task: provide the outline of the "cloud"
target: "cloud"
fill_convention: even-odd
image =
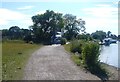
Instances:
[[[21,25],[27,25],[28,26],[32,24],[31,17],[31,15],[28,15],[15,11],[3,8],[0,8],[0,13],[1,11],[0,16],[0,25],[4,26],[2,27],[15,25],[17,24],[18,26]],[[10,27],[6,27],[8,28]]]
[[[111,5],[105,4],[99,4],[95,6],[99,7],[111,7]]]
[[[35,6],[23,6],[25,7],[16,8],[20,10],[25,10],[33,8]]]
[[[43,14],[47,11],[45,10],[41,11],[38,11],[34,14]]]
[[[113,4],[117,4],[118,6],[119,2],[120,1],[115,1],[117,2],[113,2]]]
[[[0,8],[0,13],[1,11],[0,16],[0,22],[1,20],[0,24],[2,25],[6,24],[10,21],[15,20],[19,20],[25,17],[26,16],[22,14],[17,12],[6,9],[2,8]]]
[[[34,14],[43,14],[47,11],[45,10],[41,10],[43,11],[38,11]],[[56,11],[52,10],[56,13],[61,13],[64,14],[60,11]]]
[[[83,12],[85,12],[86,15],[88,15],[96,17],[117,17],[118,12],[118,8],[113,7],[109,5],[101,4],[97,4],[99,5],[95,5],[97,6],[93,8],[85,8],[84,7]]]
[[[0,19],[0,25],[3,25],[8,24],[8,21],[4,20],[5,19]]]
[[[109,19],[104,18],[101,18],[97,19],[99,18],[88,17],[83,19],[83,21],[84,19],[86,23],[85,28],[86,26],[86,32],[87,32],[91,33],[96,31],[97,30],[102,30],[106,32],[110,30],[113,34],[117,34],[118,32],[118,20],[116,19],[107,18]]]
[[[0,13],[1,11],[0,16],[0,18],[6,20],[18,20],[22,19],[27,15],[14,11],[8,9],[0,8]]]
[[[102,30],[106,32],[110,30],[113,34],[118,34],[118,8],[114,7],[110,6],[112,5],[104,4],[99,4],[95,5],[95,7],[89,8],[84,8],[83,11],[85,14],[83,18],[85,19],[82,19],[86,21],[86,26],[85,24],[86,28],[86,31],[91,33],[96,31],[96,28],[98,30]]]

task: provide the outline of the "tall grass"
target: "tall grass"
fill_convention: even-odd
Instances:
[[[2,79],[5,80],[20,80],[22,78],[24,67],[25,66],[27,61],[29,57],[32,53],[34,51],[40,47],[40,45],[33,44],[29,44],[25,43],[22,41],[4,41],[2,45],[2,53],[3,51],[2,56]]]
[[[75,53],[76,52],[81,53],[82,51],[82,46],[84,42],[80,40],[73,40],[71,43],[70,48],[71,52]]]

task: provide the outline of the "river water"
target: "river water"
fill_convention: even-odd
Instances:
[[[120,42],[117,42],[117,44],[110,44],[110,46],[106,46],[102,45],[101,47],[101,51],[99,59],[100,59],[100,61],[113,66],[118,67],[120,68],[120,63],[118,63],[118,58],[119,60],[120,56],[118,56],[118,50],[119,48],[118,43],[120,46]]]

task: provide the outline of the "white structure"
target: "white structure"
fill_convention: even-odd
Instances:
[[[56,35],[56,37],[62,37],[62,33],[61,32],[57,32]]]

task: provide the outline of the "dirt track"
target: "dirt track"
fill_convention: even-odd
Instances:
[[[51,46],[45,46],[41,48],[32,54],[32,55],[29,60],[27,65],[26,66],[24,72],[25,70],[24,78],[22,79],[27,80],[96,80],[100,79],[96,76],[95,76],[88,72],[87,73],[78,67],[71,61],[70,56],[64,49],[62,46],[57,45],[53,45]]]

